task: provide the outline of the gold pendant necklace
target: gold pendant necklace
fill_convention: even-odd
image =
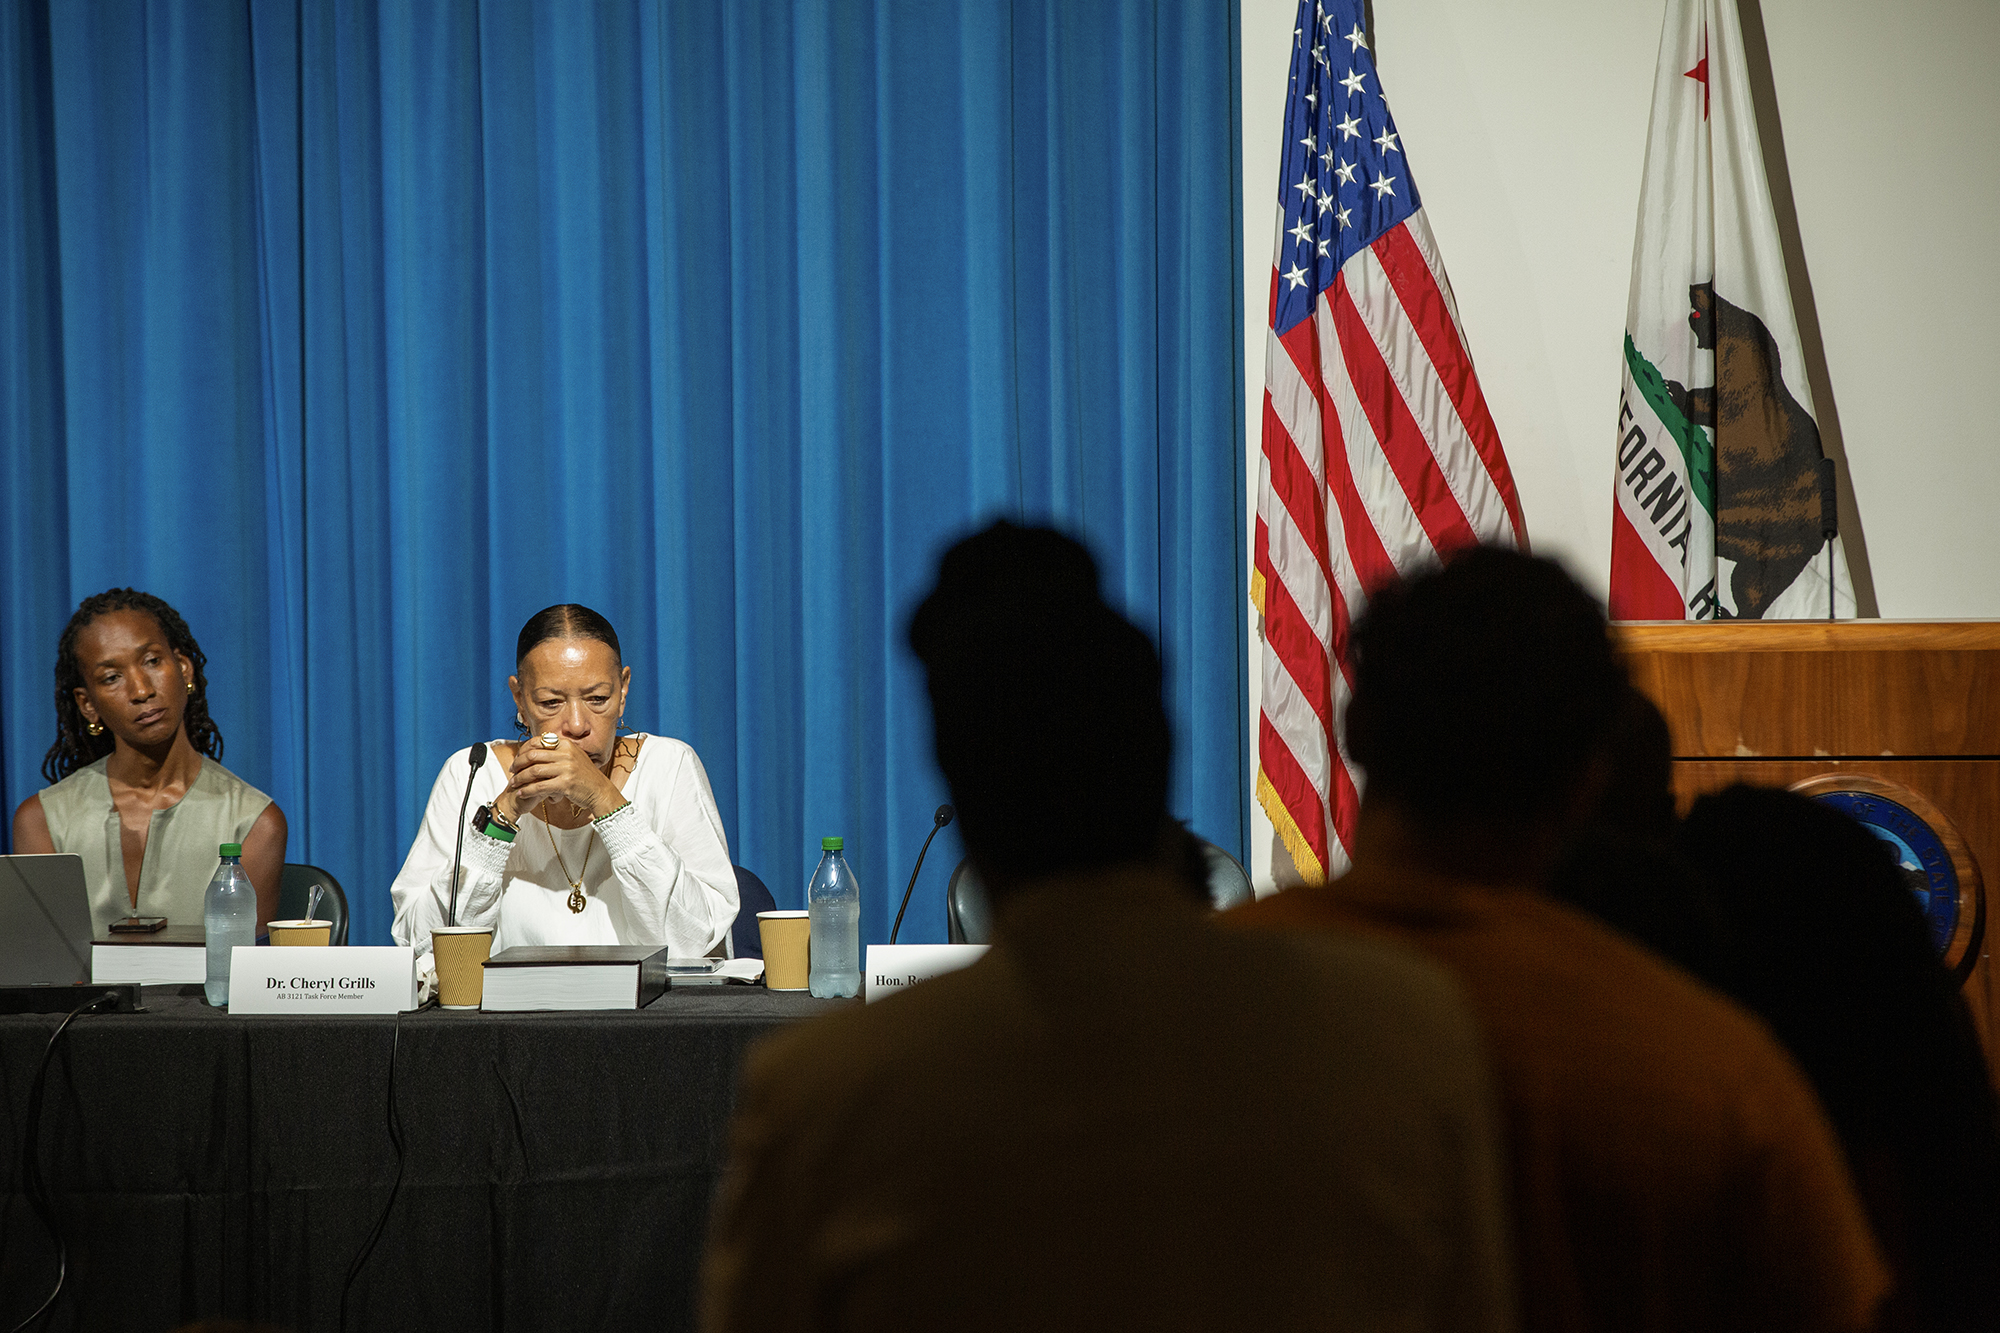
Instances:
[[[543,820],[545,834],[555,855],[563,877],[570,885],[571,891],[566,901],[569,909],[573,914],[581,914],[586,910],[587,900],[582,891],[583,878],[595,843],[587,843],[584,861],[576,878],[570,876],[547,820]]]

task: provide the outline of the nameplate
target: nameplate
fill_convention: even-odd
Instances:
[[[910,945],[869,945],[866,951],[864,973],[864,998],[868,1003],[898,993],[931,978],[966,967],[986,952],[989,946],[966,944],[914,944]]]
[[[236,946],[232,954],[229,1012],[233,1014],[364,1015],[394,1014],[417,1008],[417,987],[412,946],[324,946],[278,947]]]

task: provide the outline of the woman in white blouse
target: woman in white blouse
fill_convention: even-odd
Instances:
[[[470,746],[450,756],[434,784],[421,829],[392,888],[394,939],[427,954],[432,928],[447,923],[452,897],[452,866],[461,809],[478,808],[467,819],[456,909],[456,924],[494,927],[493,952],[517,945],[658,944],[686,957],[710,954],[725,942],[738,908],[737,888],[720,820],[703,768],[689,745],[666,737],[619,733],[632,677],[611,624],[588,607],[563,603],[535,614],[518,635],[516,674],[507,681],[526,740],[490,743],[480,768],[469,773]]]

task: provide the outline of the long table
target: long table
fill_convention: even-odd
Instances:
[[[711,1195],[723,1160],[738,1068],[749,1044],[777,1026],[848,1003],[728,985],[672,991],[644,1011],[499,1015],[421,1011],[396,1018],[236,1018],[205,1006],[198,987],[145,987],[145,1013],[86,1016],[71,1024],[50,1069],[40,1129],[41,1168],[58,1202],[70,1276],[46,1329],[167,1329],[202,1318],[256,1319],[300,1331],[335,1329],[345,1294],[349,1329],[689,1328],[695,1278]],[[27,1315],[55,1279],[55,1248],[23,1195],[20,1157],[32,1080],[57,1016],[0,1017],[0,1116],[9,1153],[0,1210],[0,1329]],[[400,1136],[401,1182],[375,1247],[349,1284],[348,1275],[395,1188]]]

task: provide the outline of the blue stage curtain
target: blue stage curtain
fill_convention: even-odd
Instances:
[[[930,0],[388,4],[283,0],[16,0],[0,8],[0,421],[4,424],[0,729],[6,810],[42,785],[57,632],[79,598],[111,585],[140,585],[177,604],[203,642],[228,766],[278,799],[291,817],[290,858],[326,866],[350,889],[356,942],[388,940],[388,890],[443,757],[469,740],[513,734],[506,681],[518,625],[546,603],[581,600],[618,625],[636,686],[628,721],[690,741],[706,763],[734,855],[796,905],[824,834],[843,833],[865,889],[864,939],[881,940],[943,785],[931,762],[923,680],[902,635],[945,543],[994,515],[1057,523],[1086,537],[1102,561],[1109,595],[1159,639],[1178,742],[1171,801],[1199,832],[1242,856],[1248,821],[1236,10],[1232,0]],[[942,836],[904,937],[943,939],[942,880],[960,849]]]

